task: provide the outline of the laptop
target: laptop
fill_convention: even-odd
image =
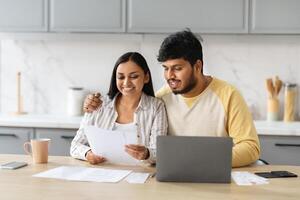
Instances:
[[[164,182],[187,182],[210,183],[231,183],[232,152],[232,147],[233,145],[232,138],[228,137],[204,137],[182,136],[158,136],[157,141],[156,180]]]

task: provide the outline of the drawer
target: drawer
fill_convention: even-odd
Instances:
[[[65,156],[69,156],[70,154],[70,149],[71,143],[75,135],[76,135],[77,129],[52,129],[48,128],[44,129],[39,128],[37,129],[36,130],[36,137],[39,138],[50,138],[51,140],[49,148],[49,155]]]
[[[271,164],[295,165],[300,165],[300,137],[298,136],[270,136],[260,135],[259,138],[260,138],[261,148],[261,154],[260,158],[264,159],[265,160]]]
[[[0,127],[0,153],[3,154],[25,154],[24,150],[23,149],[23,145],[27,140],[28,142],[33,131],[33,129],[29,128],[16,128],[4,127]]]

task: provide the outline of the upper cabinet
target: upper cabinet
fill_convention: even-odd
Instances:
[[[18,32],[16,31],[24,32],[40,32],[47,31],[48,26],[47,21],[48,23],[47,15],[48,17],[47,8],[48,0],[0,0],[0,32]]]
[[[125,0],[50,0],[50,31],[65,32],[125,32]]]
[[[251,25],[250,32],[253,33],[288,34],[291,33],[300,33],[300,0],[252,0],[251,5]]]
[[[249,3],[248,0],[184,0],[186,1],[178,0],[128,0],[127,10],[128,32],[162,33],[178,31],[188,27],[194,32],[207,33],[248,33],[248,7]]]
[[[11,32],[114,32],[121,33],[125,32],[136,33],[169,33],[189,28],[194,32],[200,33],[237,34],[252,34],[300,34],[300,0],[0,0],[0,32],[10,31]]]

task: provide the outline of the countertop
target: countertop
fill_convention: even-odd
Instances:
[[[24,127],[47,128],[55,128],[74,129],[78,129],[82,118],[82,116],[75,116],[73,117],[65,115],[40,115],[34,114],[18,115],[0,114],[0,126],[5,127]],[[266,121],[254,121],[257,131],[259,135],[270,135],[293,136],[300,136],[300,121],[294,122],[290,122],[276,121],[272,122]]]
[[[290,136],[300,136],[300,121],[289,122],[277,121],[254,121],[257,131],[259,135],[271,135]]]
[[[0,114],[0,126],[11,127],[25,127],[46,128],[55,128],[74,129],[78,129],[82,118],[82,116],[78,116],[70,117],[72,116],[54,115],[39,115],[35,114],[17,115],[4,114]]]

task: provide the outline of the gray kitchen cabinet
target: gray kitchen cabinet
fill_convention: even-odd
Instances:
[[[188,0],[184,1],[180,0],[128,0],[127,10],[128,32],[157,33],[175,32],[187,28],[191,28],[192,31],[202,33],[248,33],[248,10],[249,0]]]
[[[49,155],[68,156],[70,155],[70,147],[72,140],[76,134],[77,130],[78,129],[67,129],[49,128],[36,128],[35,131],[35,137],[38,138],[50,138],[51,140],[49,148]]]
[[[23,149],[23,144],[28,141],[29,141],[31,136],[33,132],[33,129],[29,128],[20,128],[4,127],[0,127],[0,153],[3,154],[25,154],[25,153]]]
[[[125,32],[125,0],[50,0],[50,31],[65,32]]]
[[[300,33],[300,0],[252,0],[250,8],[250,16],[251,20],[250,33],[267,33],[276,34],[274,33],[282,34],[286,34],[290,33],[293,34]]]
[[[260,158],[264,159],[265,160],[271,164],[294,165],[300,165],[300,137],[298,136],[279,136],[263,135],[259,135],[260,142],[261,146],[261,154]]]
[[[48,0],[0,0],[0,31],[3,32],[43,32],[47,31],[48,27]]]

